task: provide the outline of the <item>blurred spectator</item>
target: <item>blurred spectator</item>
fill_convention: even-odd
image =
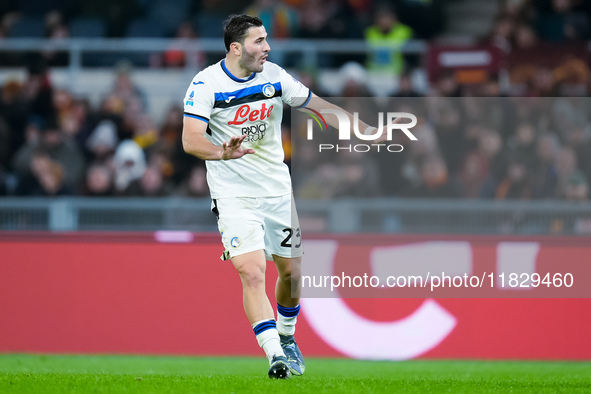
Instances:
[[[343,151],[337,158],[338,176],[339,181],[335,188],[333,197],[376,197],[381,194],[380,179],[380,169],[373,158],[367,153]]]
[[[246,14],[259,17],[262,20],[268,35],[274,39],[281,39],[297,37],[299,33],[298,28],[299,22],[297,12],[288,3],[282,2],[276,2],[272,0],[256,0],[245,11]]]
[[[140,99],[141,104],[145,104],[145,100],[142,93],[132,80],[133,65],[126,61],[122,61],[115,66],[115,81],[111,92],[123,100],[124,103],[128,103],[136,99]]]
[[[337,1],[307,0],[301,5],[299,18],[300,24],[300,33],[302,38],[321,38],[326,37],[333,38],[329,33],[331,20],[334,20],[334,16],[337,14],[339,5]]]
[[[487,158],[477,152],[471,152],[466,158],[462,167],[460,177],[462,189],[462,197],[472,199],[480,197],[481,190],[488,176],[489,171]]]
[[[405,21],[412,28],[414,32],[413,36],[417,38],[430,40],[437,39],[437,35],[442,32],[445,22],[447,16],[444,7],[447,2],[443,0],[404,0],[406,1],[394,2],[399,8],[401,20]]]
[[[433,120],[433,126],[436,132],[440,152],[444,159],[449,170],[454,173],[458,172],[462,164],[462,160],[470,150],[470,143],[466,137],[465,118],[459,100],[439,100],[440,104],[436,107],[437,113]]]
[[[327,1],[315,0],[306,0],[301,6],[299,11],[300,35],[303,38],[362,38],[362,33],[359,27],[359,23],[355,17],[353,9],[349,3],[345,1],[331,0]]]
[[[117,65],[115,75],[115,82],[113,88],[106,104],[114,106],[110,108],[107,106],[106,110],[121,116],[121,123],[119,129],[119,140],[130,139],[134,139],[142,148],[146,148],[155,143],[158,137],[158,132],[151,119],[145,112],[147,107],[146,99],[144,95],[133,82],[131,78],[131,65],[127,62],[122,62]]]
[[[33,153],[40,148],[54,161],[62,167],[63,171],[63,179],[65,184],[69,190],[75,191],[84,173],[85,162],[82,153],[73,140],[69,138],[53,123],[46,124],[40,127],[34,123],[30,123],[27,129],[28,137],[28,142],[20,148],[15,155],[13,162],[13,166],[21,177],[30,173],[31,161],[33,157]]]
[[[339,168],[333,163],[327,162],[329,163],[320,163],[298,182],[299,186],[295,197],[305,199],[331,199],[336,195],[336,191],[339,185]]]
[[[307,0],[300,5],[299,10],[299,34],[301,38],[316,39],[360,39],[364,36],[361,27],[349,3],[345,1],[335,0],[324,1],[320,0]],[[320,53],[318,59],[319,67],[334,68],[352,60],[362,62],[364,57],[352,54],[340,55],[336,54]]]
[[[579,171],[576,171],[569,179],[566,191],[566,199],[569,201],[581,203],[587,203],[589,200],[589,183],[586,177]],[[591,234],[591,217],[587,215],[582,217],[575,217],[573,225],[573,232],[576,234]]]
[[[327,199],[336,198],[361,197],[375,197],[379,196],[381,192],[380,181],[380,170],[373,158],[370,157],[368,153],[364,153],[345,150],[347,151],[341,151],[337,157],[338,162],[334,163],[330,162],[320,163],[312,169],[312,173],[308,176],[301,180],[298,196],[302,198]]]
[[[161,174],[164,183],[171,184],[174,179],[174,173],[175,169],[172,162],[172,159],[169,152],[163,149],[162,150],[162,146],[154,146],[149,150],[148,155],[148,167],[154,168],[156,170]]]
[[[69,137],[75,138],[77,133],[79,132],[79,126],[77,120],[73,118],[74,100],[70,92],[64,89],[57,89],[53,91],[52,100],[52,104],[54,109],[58,127],[63,130],[67,128]]]
[[[501,91],[498,75],[493,75],[485,82],[481,86],[481,90],[478,96],[487,97],[506,97],[505,93]]]
[[[53,94],[53,90],[47,69],[42,60],[39,56],[31,56],[28,60],[27,78],[22,87],[21,91],[24,99],[28,105],[28,114],[38,116],[46,120],[51,120],[54,116],[52,102]]]
[[[116,150],[114,157],[114,164],[115,172],[114,177],[115,193],[122,196],[134,193],[129,189],[132,182],[140,179],[143,175],[146,169],[146,162],[144,153],[139,145],[135,142],[131,140],[125,140],[120,143]]]
[[[401,168],[401,174],[404,184],[402,194],[408,194],[412,191],[418,189],[422,182],[422,167],[425,160],[429,157],[440,155],[438,147],[438,138],[434,130],[428,122],[422,121],[413,129],[413,133],[416,137],[417,141],[409,146],[409,152],[406,156]]]
[[[94,164],[88,168],[85,181],[84,195],[98,197],[108,197],[114,195],[113,174],[110,168],[104,164]]]
[[[589,199],[589,184],[584,174],[580,171],[575,171],[569,178],[567,182],[565,193],[565,198],[570,201],[585,202]]]
[[[451,198],[458,197],[460,194],[457,181],[451,177],[447,169],[445,162],[440,156],[434,155],[429,155],[423,162],[421,170],[422,179],[421,184],[412,194],[414,197],[421,198]]]
[[[119,138],[120,140],[131,139],[135,138],[136,133],[138,128],[140,124],[141,119],[144,115],[141,103],[138,98],[133,97],[133,99],[125,103],[123,108],[124,112],[123,111],[121,126],[119,129],[120,133]]]
[[[357,98],[362,97],[370,97],[372,96],[367,87],[368,81],[368,76],[366,70],[359,63],[353,62],[348,62],[341,67],[339,71],[339,78],[342,82],[343,86],[339,96],[342,97],[353,97]]]
[[[493,30],[488,41],[493,45],[501,49],[503,52],[508,53],[512,50],[513,44],[513,37],[515,30],[515,22],[513,19],[506,16],[501,16],[503,17],[498,17],[493,26]]]
[[[160,133],[158,141],[150,150],[159,154],[163,159],[163,164],[161,167],[164,175],[178,185],[189,177],[192,169],[197,163],[201,163],[201,160],[185,153],[182,144],[183,111],[181,107],[176,106],[172,106],[167,113],[163,124],[160,129]]]
[[[574,0],[551,0],[549,7],[546,2],[537,2],[542,4],[539,8],[540,14],[537,21],[538,31],[541,38],[548,41],[559,42],[563,42],[567,40],[583,40],[591,38],[591,27],[589,17],[583,12],[576,9]]]
[[[175,39],[168,50],[164,52],[162,60],[163,66],[168,67],[183,67],[189,64],[197,69],[202,69],[205,60],[202,52],[195,48],[188,52],[178,48],[179,44],[183,44],[190,40],[197,38],[197,35],[191,23],[189,22],[184,22],[179,25],[176,34]],[[187,53],[191,57],[187,60]]]
[[[480,197],[485,198],[492,198],[494,194],[494,191],[500,179],[502,179],[506,170],[506,156],[502,150],[502,140],[498,132],[490,130],[486,130],[480,135],[477,151],[479,156],[486,161],[488,170],[486,179],[480,191]]]
[[[21,84],[12,80],[8,80],[2,87],[0,99],[0,116],[6,123],[7,131],[6,142],[9,143],[7,151],[7,156],[3,164],[7,166],[13,155],[25,142],[25,135],[24,131],[26,126],[29,109],[27,103],[24,99],[21,90]]]
[[[529,200],[533,197],[533,186],[530,177],[531,172],[528,168],[526,163],[518,157],[513,157],[509,162],[506,168],[506,172],[504,177],[497,186],[494,192],[494,198],[498,200],[514,199]]]
[[[537,142],[537,165],[535,173],[535,181],[534,198],[553,198],[555,193],[557,178],[557,173],[556,160],[560,147],[557,137],[553,134],[546,134],[541,136],[540,136]]]
[[[563,216],[552,221],[549,232],[563,234],[583,234],[587,235],[591,234],[591,217],[588,215],[579,215],[575,216]],[[588,203],[589,199],[589,183],[584,175],[579,171],[575,171],[569,178],[566,185],[565,194],[565,199],[572,203]]]
[[[92,156],[92,160],[95,161],[105,163],[109,161],[112,157],[118,144],[117,129],[115,124],[112,120],[106,119],[100,122],[92,132],[86,141],[86,147]]]
[[[518,25],[515,31],[515,50],[524,49],[530,49],[535,48],[538,44],[538,38],[536,33],[532,27],[527,24],[523,23]]]
[[[184,180],[174,192],[175,195],[183,197],[209,197],[209,188],[207,183],[206,174],[206,168],[202,165],[196,165],[191,171],[188,178]]]
[[[52,160],[47,152],[41,149],[32,152],[29,164],[29,172],[20,179],[16,192],[17,195],[40,196],[55,196],[71,194],[71,190],[66,185],[64,173],[64,167],[55,161]]]
[[[414,89],[412,81],[412,75],[408,72],[406,72],[400,75],[398,89],[394,97],[404,97],[408,98],[413,97],[420,97],[421,95]]]
[[[443,70],[440,74],[437,80],[435,85],[431,87],[432,89],[431,96],[448,97],[461,97],[461,89],[459,85],[454,71],[452,70]]]
[[[554,97],[558,95],[556,88],[556,82],[554,78],[554,74],[551,68],[542,66],[537,68],[534,74],[532,79],[530,81],[528,95],[536,97]]]
[[[79,5],[80,14],[84,16],[99,17],[107,22],[108,37],[123,37],[126,30],[127,24],[130,20],[138,15],[139,11],[139,2],[135,0],[104,0],[102,1],[82,1]]]
[[[132,113],[128,119],[132,122],[133,132],[133,140],[143,149],[149,148],[157,142],[159,138],[159,131],[156,127],[150,116],[144,113]]]
[[[500,11],[501,15],[518,20],[530,20],[533,16],[533,9],[531,6],[532,1],[528,0],[502,0],[501,2]]]
[[[568,141],[569,145],[574,149],[577,156],[578,168],[580,168],[587,177],[588,181],[591,181],[591,125],[578,123],[571,129],[570,136]]]
[[[376,10],[374,20],[374,24],[367,29],[365,33],[365,38],[367,42],[372,49],[368,63],[368,69],[372,72],[378,72],[390,74],[399,75],[404,71],[404,58],[399,49],[413,36],[413,32],[411,28],[399,22],[398,17],[396,13],[391,6],[384,3],[379,6]]]
[[[45,19],[46,29],[48,33],[48,36],[51,40],[49,44],[42,54],[45,64],[54,67],[58,66],[63,67],[67,66],[69,63],[69,57],[66,51],[57,50],[53,47],[57,44],[59,45],[60,41],[69,37],[69,31],[63,20],[63,16],[60,12],[53,10],[46,15]]]
[[[516,128],[515,133],[508,141],[509,153],[511,155],[519,158],[528,168],[531,172],[536,166],[536,133],[534,127],[531,123],[526,121],[518,124]]]
[[[569,180],[577,171],[577,159],[575,151],[571,148],[565,147],[560,150],[556,159],[557,179],[555,193],[554,197],[562,199],[566,198],[566,192]]]
[[[160,197],[166,196],[170,194],[172,190],[171,184],[165,179],[159,169],[151,166],[148,166],[145,170],[140,179],[131,182],[125,194],[129,196]]]
[[[176,145],[181,141],[183,125],[183,108],[175,105],[168,110],[162,126],[161,125],[160,142],[164,145],[166,150],[172,154],[174,153]]]

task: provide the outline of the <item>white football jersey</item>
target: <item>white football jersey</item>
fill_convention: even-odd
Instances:
[[[284,163],[284,154],[281,137],[281,126],[283,107],[283,102],[295,107],[304,107],[311,97],[311,91],[274,63],[266,62],[262,72],[252,74],[248,79],[240,79],[232,75],[222,60],[198,73],[191,82],[184,99],[184,116],[196,118],[208,123],[206,138],[219,147],[234,136],[248,135],[241,144],[245,149],[252,148],[256,153],[246,155],[238,159],[226,160],[206,160],[207,178],[212,198],[237,197],[266,197],[290,194],[292,190],[288,167]]]

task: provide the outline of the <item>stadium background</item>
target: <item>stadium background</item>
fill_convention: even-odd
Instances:
[[[321,96],[348,97],[386,96],[403,98],[438,97],[558,97],[557,106],[573,120],[561,130],[539,121],[545,114],[535,110],[510,129],[468,128],[462,113],[451,108],[450,124],[433,124],[430,151],[400,155],[400,163],[379,170],[392,178],[374,177],[370,161],[357,163],[358,175],[298,200],[305,228],[314,240],[335,241],[344,248],[350,235],[386,233],[396,245],[464,241],[471,244],[474,270],[496,266],[502,243],[539,245],[534,267],[581,268],[589,263],[591,152],[589,56],[591,33],[591,11],[588,2],[575,0],[529,1],[403,0],[395,2],[315,1],[255,2],[245,9],[240,2],[135,0],[96,2],[8,1],[0,3],[0,82],[2,86],[0,109],[0,352],[260,355],[242,312],[238,278],[229,266],[218,261],[221,249],[209,203],[203,163],[181,152],[182,97],[195,71],[223,56],[220,24],[228,13],[246,11],[262,16],[271,37],[271,59],[286,67]],[[416,300],[383,298],[342,300],[341,315],[333,315],[349,343],[331,343],[319,316],[307,311],[322,309],[322,300],[307,299],[298,333],[303,350],[309,355],[399,359],[412,358],[590,359],[588,299],[526,299],[512,298]],[[345,329],[351,321],[371,326],[392,323],[392,335],[376,339],[405,349],[383,356],[373,342],[356,344],[368,351],[354,351],[359,333]],[[425,305],[437,308],[451,321],[447,332],[428,331],[437,316],[428,316],[421,326],[406,325]],[[221,334],[236,341],[213,349],[207,338]],[[352,256],[367,265],[371,248],[382,246],[384,241],[369,241],[364,255]],[[343,187],[364,192],[351,200],[338,194]],[[284,121],[285,148],[289,154],[290,122]],[[393,33],[380,39],[380,26]]]

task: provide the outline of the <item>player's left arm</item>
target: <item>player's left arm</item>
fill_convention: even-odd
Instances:
[[[319,113],[323,110],[335,110],[345,114],[349,119],[349,124],[354,126],[354,118],[352,114],[344,109],[325,100],[312,92],[300,82],[295,79],[284,70],[280,68],[280,77],[283,93],[282,100],[292,107],[301,110],[309,109]],[[376,127],[371,127],[359,119],[358,125],[359,131],[366,135],[374,134],[380,132]],[[325,117],[326,122],[334,128],[338,129],[339,125],[337,115],[327,113]],[[381,130],[384,140],[386,137],[386,125]]]

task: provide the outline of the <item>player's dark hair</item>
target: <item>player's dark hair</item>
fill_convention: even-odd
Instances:
[[[239,15],[233,15],[229,16],[224,23],[224,41],[226,49],[229,53],[229,50],[231,43],[236,42],[243,44],[245,39],[248,34],[248,30],[252,27],[259,27],[264,25],[260,18],[251,16],[244,14]]]

